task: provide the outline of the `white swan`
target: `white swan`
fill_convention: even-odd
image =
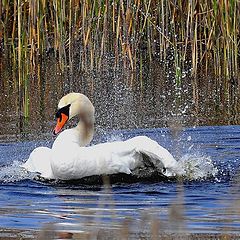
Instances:
[[[38,147],[30,154],[29,158],[23,167],[31,172],[37,172],[43,177],[49,179],[59,179],[63,180],[78,179],[88,176],[121,173],[129,174],[138,168],[144,166],[144,155],[146,155],[151,163],[161,173],[166,176],[174,176],[181,172],[176,161],[170,153],[156,142],[145,136],[140,136],[124,141],[120,141],[108,143],[104,143],[86,147],[93,138],[94,126],[94,108],[91,102],[85,95],[78,93],[70,93],[60,99],[58,106],[58,111],[56,115],[57,119],[57,124],[54,130],[54,134],[58,134],[68,120],[77,115],[81,118],[78,124],[75,128],[66,130],[60,133],[53,144],[52,149],[45,147]]]

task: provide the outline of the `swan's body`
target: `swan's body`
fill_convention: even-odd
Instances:
[[[60,100],[59,107],[60,109],[65,106],[71,104],[69,117],[72,118],[71,111],[75,111],[74,115],[80,114],[83,120],[74,128],[63,131],[56,139],[53,144],[52,149],[44,147],[37,148],[31,153],[29,158],[23,166],[30,172],[38,172],[42,177],[50,179],[59,179],[63,180],[78,179],[89,176],[98,175],[122,173],[130,174],[134,170],[144,166],[143,156],[146,155],[150,161],[159,172],[167,176],[175,176],[179,171],[177,162],[170,153],[156,142],[147,137],[143,136],[135,137],[129,140],[98,144],[93,146],[85,147],[91,141],[93,134],[93,119],[94,109],[87,97],[81,94],[75,95],[68,94]],[[78,104],[79,111],[75,109],[71,110],[71,107],[75,101],[83,100],[84,105]]]

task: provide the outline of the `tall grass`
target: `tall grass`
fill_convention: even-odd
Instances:
[[[185,71],[190,68],[192,76],[196,77],[199,72],[207,74],[213,70],[216,77],[224,76],[223,85],[224,89],[229,89],[230,79],[235,79],[239,69],[239,49],[240,1],[224,0],[203,1],[195,0],[190,1],[176,0],[111,0],[55,0],[51,1],[41,0],[2,0],[0,6],[1,19],[0,24],[0,39],[3,43],[5,52],[10,50],[13,64],[18,70],[18,83],[19,93],[23,95],[23,103],[24,115],[27,116],[28,82],[29,76],[34,72],[38,62],[52,52],[58,60],[61,70],[69,69],[72,73],[73,63],[77,63],[79,71],[93,70],[102,68],[106,57],[114,59],[114,68],[121,66],[133,71],[138,69],[142,70],[144,58],[150,62],[154,59],[159,59],[163,62],[172,61],[174,68],[176,85],[180,86]]]

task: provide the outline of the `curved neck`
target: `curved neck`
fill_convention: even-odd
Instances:
[[[93,121],[89,122],[82,120],[80,120],[76,128],[76,129],[79,133],[80,141],[80,147],[83,147],[87,145],[92,141],[94,133],[94,123]]]

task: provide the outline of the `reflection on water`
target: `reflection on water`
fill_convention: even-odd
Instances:
[[[109,188],[99,185],[89,185],[70,183],[42,182],[35,180],[33,176],[17,170],[20,163],[24,161],[34,147],[41,145],[49,145],[49,142],[25,142],[0,144],[1,153],[0,160],[1,169],[0,180],[0,220],[2,228],[36,230],[53,223],[52,228],[61,232],[69,232],[75,234],[94,234],[100,229],[124,233],[128,231],[132,234],[140,233],[146,236],[160,232],[175,233],[223,233],[240,234],[239,180],[237,176],[239,168],[240,151],[239,150],[240,130],[239,126],[227,126],[225,127],[204,127],[183,129],[179,136],[179,151],[180,159],[188,157],[189,161],[196,163],[193,169],[201,178],[197,180],[191,180],[186,179],[181,183],[174,181],[127,183],[115,183]],[[174,153],[175,145],[168,129],[140,129],[129,131],[117,131],[109,135],[105,135],[95,138],[95,142],[119,138],[124,139],[143,134],[149,136]],[[206,163],[211,160],[215,168]]]
[[[1,100],[0,111],[1,120],[0,125],[0,140],[29,139],[40,139],[51,135],[58,100],[65,94],[71,91],[81,92],[87,95],[93,102],[96,108],[96,126],[98,133],[106,129],[115,129],[164,127],[169,125],[172,119],[177,116],[184,125],[208,125],[239,124],[239,116],[240,110],[238,86],[230,85],[229,89],[225,89],[218,85],[218,81],[210,76],[206,78],[199,76],[199,79],[194,80],[190,77],[185,77],[182,81],[180,87],[176,87],[174,76],[170,69],[164,69],[158,62],[154,62],[149,66],[144,66],[144,71],[139,73],[131,73],[120,70],[114,72],[106,65],[101,72],[82,73],[78,71],[77,64],[73,69],[74,73],[70,74],[67,68],[65,72],[61,72],[53,59],[44,61],[41,65],[36,66],[36,73],[30,76],[29,85],[29,118],[25,119],[22,105],[21,95],[18,90],[18,81],[14,72],[8,66],[10,65],[1,58],[0,85],[1,88],[0,95]]]

